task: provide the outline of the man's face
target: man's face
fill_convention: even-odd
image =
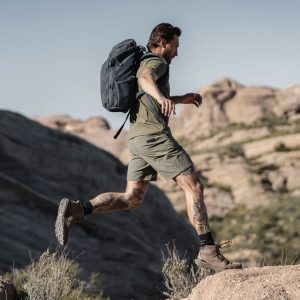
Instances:
[[[177,52],[179,45],[179,37],[176,35],[174,35],[172,40],[168,43],[165,45],[164,50],[163,56],[167,62],[169,64],[170,64],[173,58],[178,55],[178,50]]]

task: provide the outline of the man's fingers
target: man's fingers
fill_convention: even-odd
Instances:
[[[167,100],[166,103],[166,107],[165,116],[170,116],[172,109],[172,104],[170,100]]]
[[[165,101],[164,101],[161,106],[161,110],[163,115],[165,115],[166,108],[166,104]]]
[[[200,103],[199,102],[195,100],[193,103],[198,109],[200,107]]]
[[[171,114],[175,114],[175,105],[174,101],[170,100],[166,100],[161,103],[161,111],[164,116],[168,116],[168,118]]]

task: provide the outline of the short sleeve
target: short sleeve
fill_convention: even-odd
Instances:
[[[140,67],[139,74],[145,69],[150,69],[157,75],[158,79],[162,77],[166,72],[168,67],[167,64],[160,59],[158,58],[148,58],[143,61]]]

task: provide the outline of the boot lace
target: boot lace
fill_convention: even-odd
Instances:
[[[219,251],[222,249],[227,248],[231,246],[232,242],[231,240],[227,240],[221,243],[216,245],[216,251],[218,259],[219,259],[224,262],[226,263],[226,265],[230,264],[230,261],[224,257],[222,253]]]

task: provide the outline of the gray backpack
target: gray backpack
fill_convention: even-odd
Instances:
[[[159,56],[151,52],[145,53],[145,48],[136,44],[136,42],[132,39],[128,39],[119,43],[112,48],[106,61],[103,63],[100,74],[100,85],[102,106],[111,112],[119,112],[128,113],[126,118],[123,124],[114,137],[116,139],[123,128],[130,114],[130,110],[135,104],[138,98],[145,94],[143,91],[138,92],[138,87],[136,73],[142,60],[151,57],[155,57]],[[164,124],[166,123],[165,119],[160,115],[155,110],[151,100],[147,96],[147,106],[157,119]],[[158,87],[163,85],[169,80],[169,72],[167,71],[165,75],[157,81]]]

